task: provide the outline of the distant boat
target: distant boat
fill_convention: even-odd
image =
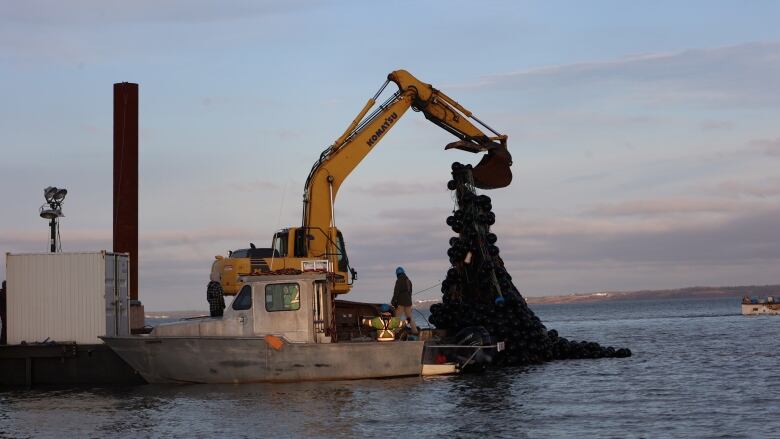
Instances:
[[[743,315],[780,315],[780,302],[776,301],[773,296],[768,296],[765,298],[759,298],[744,296],[742,300],[741,309]]]

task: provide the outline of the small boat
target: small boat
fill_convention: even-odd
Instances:
[[[780,315],[780,302],[776,301],[774,296],[768,296],[765,298],[759,298],[744,296],[742,300],[741,309],[743,315]]]
[[[378,340],[369,327],[355,328],[362,335],[340,337],[336,322],[336,309],[327,275],[323,272],[301,272],[301,274],[246,276],[244,285],[221,317],[205,317],[158,325],[147,335],[101,337],[105,343],[150,383],[236,383],[358,379],[451,374],[490,360],[490,354],[501,348],[499,344],[472,343],[468,346],[441,342],[432,330],[422,331],[420,337],[400,337],[389,342]],[[351,316],[358,322],[376,315]],[[354,306],[350,309],[364,310],[373,308]]]

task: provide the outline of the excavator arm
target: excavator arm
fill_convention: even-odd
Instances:
[[[473,114],[447,95],[428,84],[423,83],[404,70],[391,72],[388,76],[388,80],[397,84],[400,92],[407,92],[411,98],[412,108],[423,113],[427,119],[462,140],[449,144],[445,149],[456,148],[472,152],[486,151],[501,148],[506,149],[506,136],[500,134],[477,119]],[[494,136],[490,137],[470,122],[469,117],[491,132]]]
[[[511,182],[511,157],[506,147],[507,136],[500,134],[480,121],[469,111],[437,89],[420,81],[403,69],[389,73],[387,80],[379,90],[366,104],[342,135],[330,146],[323,151],[311,170],[306,182],[302,223],[302,230],[311,230],[306,239],[307,255],[331,258],[340,252],[333,210],[336,195],[342,183],[405,113],[410,108],[422,112],[426,118],[455,136],[458,140],[447,145],[445,149],[455,148],[471,152],[487,152],[472,172],[475,185],[480,188],[489,189],[505,187]],[[376,100],[391,81],[398,86],[398,90],[370,114],[370,110],[376,105]],[[492,134],[486,134],[471,122],[471,119]]]
[[[330,146],[323,151],[307,178],[304,196],[304,226],[323,225],[333,216],[329,208],[344,180],[404,114],[410,108],[422,112],[426,118],[460,139],[447,145],[445,149],[455,148],[475,153],[485,151],[486,155],[473,171],[476,187],[490,189],[505,187],[511,182],[511,159],[506,146],[507,136],[500,134],[482,122],[458,103],[430,85],[422,82],[403,69],[389,73],[388,79],[379,90],[366,104],[344,133]],[[400,89],[366,118],[368,111],[376,104],[376,100],[392,80]],[[469,117],[494,134],[490,137],[470,122]],[[492,172],[480,172],[488,169]]]
[[[447,145],[445,149],[455,148],[475,153],[483,151],[488,152],[472,171],[475,185],[482,189],[494,189],[509,186],[512,177],[510,167],[512,163],[506,144],[507,136],[500,134],[474,116],[471,112],[440,91],[427,84],[421,82],[404,70],[399,70],[391,73],[387,79],[399,85],[399,90],[417,90],[416,98],[412,104],[412,108],[422,112],[427,119],[460,139]],[[467,119],[472,119],[484,128],[491,132],[493,136],[489,137]],[[418,90],[427,90],[422,93]]]

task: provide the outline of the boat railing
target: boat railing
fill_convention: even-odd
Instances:
[[[463,369],[472,364],[484,362],[484,356],[491,355],[485,351],[502,352],[505,348],[505,342],[499,342],[489,345],[468,345],[446,344],[426,344],[423,363],[434,364],[446,362],[449,363],[457,363],[459,369]]]

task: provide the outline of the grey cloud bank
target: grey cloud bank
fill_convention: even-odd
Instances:
[[[594,98],[601,94],[611,94],[626,87],[636,90],[627,98],[646,104],[660,105],[672,103],[685,106],[702,105],[709,107],[723,105],[757,106],[776,105],[780,102],[780,95],[769,91],[780,89],[780,42],[762,42],[715,48],[686,50],[674,53],[661,53],[629,57],[622,59],[548,67],[486,77],[480,83],[470,86],[491,89],[520,88],[527,92],[549,93],[551,83],[555,84],[555,89],[570,92],[577,90]],[[720,121],[717,127],[730,126],[730,121]],[[601,84],[609,87],[592,88]]]

